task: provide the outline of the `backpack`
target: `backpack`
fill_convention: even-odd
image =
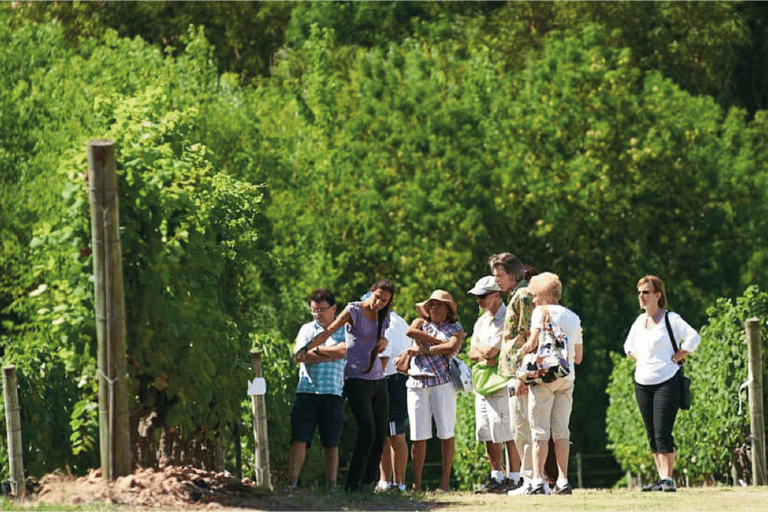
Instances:
[[[527,384],[548,383],[566,376],[570,373],[570,362],[568,356],[568,337],[560,327],[552,324],[548,306],[542,306],[543,320],[539,335],[538,349],[534,352],[525,355],[517,373],[517,377]]]

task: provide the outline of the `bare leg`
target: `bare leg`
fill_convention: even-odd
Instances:
[[[520,455],[518,451],[514,441],[513,440],[506,443],[507,454],[509,459],[509,466],[508,471],[518,473],[520,472],[521,462]]]
[[[669,453],[655,453],[654,457],[660,477],[663,478],[667,477],[672,478],[675,461],[675,455],[674,451]]]
[[[543,479],[544,467],[547,457],[549,446],[548,440],[540,440],[538,439],[533,441],[533,478],[538,479]]]
[[[569,457],[570,443],[568,439],[557,439],[554,441],[555,445],[555,453],[558,470],[558,479],[567,479],[568,469],[568,461]]]
[[[306,452],[306,443],[301,441],[293,441],[289,451],[289,465],[290,485],[296,485],[305,460]]]
[[[392,450],[392,465],[394,472],[394,482],[397,484],[404,484],[408,458],[408,450],[405,435],[401,434],[399,435],[391,436],[389,440]]]
[[[390,437],[386,437],[384,441],[382,453],[380,459],[379,470],[380,468],[380,474],[379,481],[391,481],[391,477],[393,472],[392,462],[393,456],[391,453]]]
[[[336,486],[338,465],[339,461],[338,456],[338,447],[326,447],[323,449],[324,459],[324,467],[326,480],[328,488],[330,489]]]
[[[421,482],[423,467],[425,461],[427,440],[420,440],[418,441],[412,441],[411,446],[411,453],[413,464],[413,484],[412,489],[415,491],[421,491]]]
[[[491,441],[486,441],[486,449],[490,467],[492,471],[498,471],[502,470],[502,465],[501,461],[502,455],[501,443],[495,443]]]
[[[446,491],[450,490],[450,477],[455,449],[454,437],[447,439],[441,439],[442,469],[442,476],[439,488]]]

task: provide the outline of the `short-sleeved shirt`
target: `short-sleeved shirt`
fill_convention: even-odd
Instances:
[[[330,394],[342,396],[344,380],[345,359],[340,359],[310,364],[300,363],[299,380],[295,393]],[[307,323],[302,326],[297,336],[294,352],[305,346],[325,329],[314,319],[312,322]],[[324,346],[332,346],[345,341],[343,330],[339,329],[325,342]]]
[[[450,382],[449,363],[452,355],[427,354],[420,354],[413,356],[411,363],[411,370],[406,386],[410,388],[423,388],[436,386]],[[444,322],[438,325],[426,320],[422,325],[421,329],[428,334],[439,339],[446,341],[453,335],[464,330],[459,323]],[[425,342],[416,342],[424,348],[430,345]],[[419,373],[414,374],[414,370]]]
[[[575,354],[575,346],[583,344],[581,323],[579,317],[575,313],[561,305],[558,304],[546,305],[549,312],[552,325],[559,327],[568,338],[567,344],[568,352],[568,357],[570,364],[570,373],[564,379],[573,381],[575,378],[575,366],[574,362]],[[542,307],[536,307],[532,313],[531,326],[531,330],[537,329],[542,329],[544,317]]]
[[[502,346],[499,356],[499,374],[506,377],[514,377],[522,359],[520,349],[526,341],[526,337],[530,331],[532,308],[532,299],[526,280],[521,280],[512,292],[505,316]]]
[[[387,348],[378,356],[389,358],[384,371],[385,378],[398,373],[394,365],[394,359],[404,351],[411,345],[412,340],[405,334],[409,324],[394,312],[390,312],[390,324],[384,335],[388,341]]]
[[[369,320],[364,315],[361,302],[350,302],[347,307],[351,317],[351,323],[346,324],[346,360],[345,379],[358,378],[368,380],[377,380],[385,378],[381,362],[377,359],[371,367],[370,363],[372,351],[374,351],[378,342],[378,320]],[[389,312],[382,322],[381,331],[382,337],[390,324]],[[370,371],[366,371],[370,365]]]
[[[494,316],[487,310],[476,320],[470,344],[471,348],[479,344],[485,345],[500,350],[502,343],[503,327],[506,314],[506,307],[502,302]]]

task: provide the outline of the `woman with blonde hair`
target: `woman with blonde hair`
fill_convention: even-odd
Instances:
[[[454,430],[456,415],[456,396],[449,368],[450,358],[459,351],[464,337],[464,331],[458,320],[456,303],[447,291],[435,290],[428,300],[415,304],[419,316],[409,327],[406,334],[416,342],[406,350],[412,355],[408,379],[406,383],[413,466],[413,491],[419,491],[426,452],[427,440],[432,437],[432,419],[434,419],[441,442],[442,474],[438,492],[450,491],[450,476],[455,447],[454,442]]]
[[[530,387],[529,416],[533,441],[533,481],[526,494],[547,494],[548,490],[544,478],[544,468],[549,449],[550,436],[553,440],[558,476],[551,494],[573,494],[568,479],[569,437],[569,421],[572,409],[575,374],[575,365],[581,363],[583,356],[582,332],[580,318],[574,312],[559,304],[562,293],[562,284],[557,275],[546,271],[531,278],[528,289],[533,299],[534,310],[531,319],[531,331],[529,340],[522,348],[524,353],[536,352],[541,355],[540,346],[555,337],[556,341],[565,344],[568,374],[551,381],[545,380]]]

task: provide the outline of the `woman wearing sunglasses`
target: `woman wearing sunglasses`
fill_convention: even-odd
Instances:
[[[637,282],[638,304],[645,312],[636,319],[624,344],[624,349],[628,356],[636,361],[635,380],[635,393],[659,477],[656,481],[643,487],[642,491],[657,491],[676,492],[673,474],[676,447],[673,438],[672,431],[683,393],[681,365],[686,356],[695,350],[700,340],[699,334],[676,313],[667,310],[667,299],[664,284],[657,276],[646,275]],[[670,337],[670,330],[675,339],[678,350]]]

